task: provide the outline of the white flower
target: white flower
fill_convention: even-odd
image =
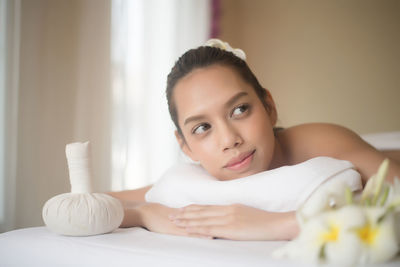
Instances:
[[[243,50],[242,50],[238,48],[233,48],[226,42],[224,42],[218,39],[209,39],[205,44],[205,46],[215,47],[231,52],[235,55],[243,60],[246,60],[246,55]]]
[[[274,255],[280,257],[287,257],[299,260],[306,263],[330,263],[339,266],[351,266],[357,264],[378,263],[390,260],[399,250],[398,244],[395,235],[395,223],[393,213],[386,213],[386,209],[382,207],[365,207],[357,205],[347,205],[339,209],[328,211],[315,215],[303,224],[299,236],[294,240],[278,251]]]
[[[323,212],[315,215],[304,223],[301,227],[301,231],[298,237],[273,254],[279,258],[286,257],[299,260],[305,263],[309,263],[318,264],[327,262],[342,265],[340,266],[355,264],[361,252],[360,240],[351,229],[362,227],[366,223],[366,219],[362,211],[359,207],[353,205],[349,205],[340,209]]]
[[[385,160],[381,165],[376,175],[370,178],[362,194],[360,199],[353,200],[353,195],[349,188],[339,182],[332,182],[321,187],[309,198],[297,212],[297,216],[301,230],[298,237],[273,254],[279,257],[287,257],[314,264],[327,263],[337,266],[352,266],[356,264],[365,264],[385,262],[391,259],[399,252],[400,238],[400,214],[399,210],[400,204],[400,180],[396,177],[393,184],[385,183],[389,161]]]
[[[306,222],[298,238],[299,242],[304,250],[302,258],[304,261],[311,262],[327,262],[345,265],[353,264],[357,262],[361,247],[360,246],[360,242],[356,235],[352,232],[350,230],[356,227],[360,227],[366,223],[365,216],[360,208],[352,205],[348,205],[338,210],[325,212],[318,215]]]
[[[399,252],[399,247],[396,238],[394,212],[387,212],[387,209],[382,207],[364,207],[364,214],[366,215],[367,221],[362,227],[357,227],[353,229],[354,232],[358,237],[361,242],[362,250],[359,259],[359,263],[363,264],[368,263],[375,263],[384,262],[389,260]]]

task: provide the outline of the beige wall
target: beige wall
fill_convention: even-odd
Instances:
[[[18,141],[15,204],[15,228],[42,225],[41,210],[46,200],[53,196],[70,190],[66,160],[64,151],[66,143],[90,140],[93,148],[93,165],[96,190],[109,190],[110,133],[105,129],[109,129],[110,76],[109,67],[110,40],[110,0],[21,0],[21,33],[18,126]]]
[[[306,122],[329,122],[341,124],[351,128],[360,134],[375,132],[400,130],[400,13],[400,0],[333,0],[329,1],[313,0],[222,0],[222,37],[234,46],[242,48],[247,54],[249,64],[263,85],[271,91],[277,105],[281,125],[285,127]]]
[[[400,98],[400,52],[399,21],[400,1],[305,1],[223,0],[222,38],[247,51],[249,63],[264,85],[272,91],[278,105],[281,125],[288,126],[302,122],[321,121],[340,123],[363,133],[378,131],[400,130],[400,107],[398,103]],[[15,198],[15,214],[15,228],[42,225],[41,208],[45,201],[55,195],[70,190],[64,151],[65,143],[90,140],[93,146],[93,163],[96,190],[108,190],[110,171],[110,108],[110,41],[110,0],[21,0],[21,34],[17,153],[17,165]]]

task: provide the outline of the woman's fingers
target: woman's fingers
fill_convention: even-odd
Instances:
[[[175,213],[170,214],[169,218],[172,223],[185,231],[190,235],[196,234],[201,236],[223,238],[241,240],[258,239],[260,228],[263,232],[264,226],[260,227],[260,221],[265,220],[265,211],[258,210],[250,207],[238,204],[234,204],[225,206],[209,205],[191,205],[180,209]]]
[[[235,210],[238,210],[236,205],[223,206],[211,205],[191,205],[181,209],[178,213],[169,216],[170,220],[177,226],[185,230],[190,235],[196,234],[202,236],[224,238],[233,238],[234,236],[232,233],[237,226],[235,220]]]
[[[187,232],[187,235],[185,236],[197,238],[207,239],[211,239],[215,238],[213,236],[209,236],[200,234]]]
[[[235,238],[234,234],[232,234],[232,228],[226,225],[208,225],[206,226],[197,226],[185,227],[186,231],[190,234],[197,234],[203,236],[232,239],[238,239],[240,238]]]
[[[230,206],[205,205],[191,205],[180,209],[178,213],[174,213],[169,215],[170,220],[179,219],[193,219],[205,217],[224,216],[229,215],[231,210]]]
[[[173,219],[172,222],[176,225],[180,227],[189,227],[200,226],[221,225],[225,225],[232,221],[231,217],[229,216],[215,216],[213,217],[208,217],[200,218],[192,219],[194,218],[186,219]]]

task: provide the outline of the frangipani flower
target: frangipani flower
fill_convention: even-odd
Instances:
[[[359,240],[351,229],[360,228],[366,223],[366,219],[361,209],[353,205],[349,205],[338,210],[325,212],[317,215],[305,222],[296,241],[297,245],[295,249],[288,250],[289,257],[300,259],[305,262],[321,263],[325,261],[340,264],[351,264],[355,263],[357,259],[352,255],[360,255],[360,249]]]
[[[382,262],[390,260],[399,252],[400,236],[400,213],[395,211],[400,207],[400,181],[395,177],[393,185],[384,182],[388,168],[388,160],[385,160],[381,165],[376,175],[369,180],[360,199],[354,200],[352,192],[344,185],[339,182],[332,182],[329,186],[321,187],[300,209],[297,213],[301,230],[299,236],[294,240],[274,253],[275,256],[296,259],[309,263],[331,263],[337,266],[344,266]]]
[[[300,260],[309,263],[330,263],[342,266],[351,266],[357,264],[375,263],[382,262],[389,260],[397,253],[399,249],[395,233],[395,222],[393,212],[382,217],[385,213],[385,209],[381,207],[364,207],[357,205],[347,205],[339,209],[321,213],[311,218],[302,225],[301,232],[297,238],[275,254],[280,257],[284,256]]]
[[[368,221],[363,226],[354,228],[354,232],[361,242],[361,254],[359,258],[359,263],[372,263],[383,262],[388,260],[395,256],[399,249],[398,241],[396,240],[395,223],[394,213],[387,213],[385,208],[379,207],[365,207],[363,211]]]
[[[235,55],[243,60],[246,60],[246,55],[243,50],[242,50],[238,48],[233,48],[226,42],[224,42],[218,39],[209,39],[205,44],[205,46],[215,47],[231,52]]]

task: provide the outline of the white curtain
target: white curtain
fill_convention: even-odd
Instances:
[[[97,191],[109,191],[111,179],[111,138],[110,111],[111,107],[110,72],[110,46],[111,0],[82,0],[78,1],[62,0],[0,0],[1,5],[0,22],[1,50],[0,89],[0,132],[0,199],[0,232],[18,228],[43,225],[41,211],[44,203],[52,196],[70,191],[65,153],[65,144],[77,141],[90,141],[92,145],[93,188]]]
[[[182,156],[174,136],[174,127],[169,116],[165,94],[167,76],[175,60],[187,49],[196,47],[204,43],[208,37],[210,28],[211,9],[209,0],[135,0],[131,1],[116,0],[112,1],[112,105],[113,109],[112,138],[112,190],[118,190],[135,188],[147,185],[157,180],[164,171]]]
[[[14,224],[15,204],[16,164],[17,134],[17,119],[18,77],[19,47],[19,30],[20,8],[20,0],[2,0],[0,3],[0,130],[0,225],[0,233],[8,230],[12,228]]]

